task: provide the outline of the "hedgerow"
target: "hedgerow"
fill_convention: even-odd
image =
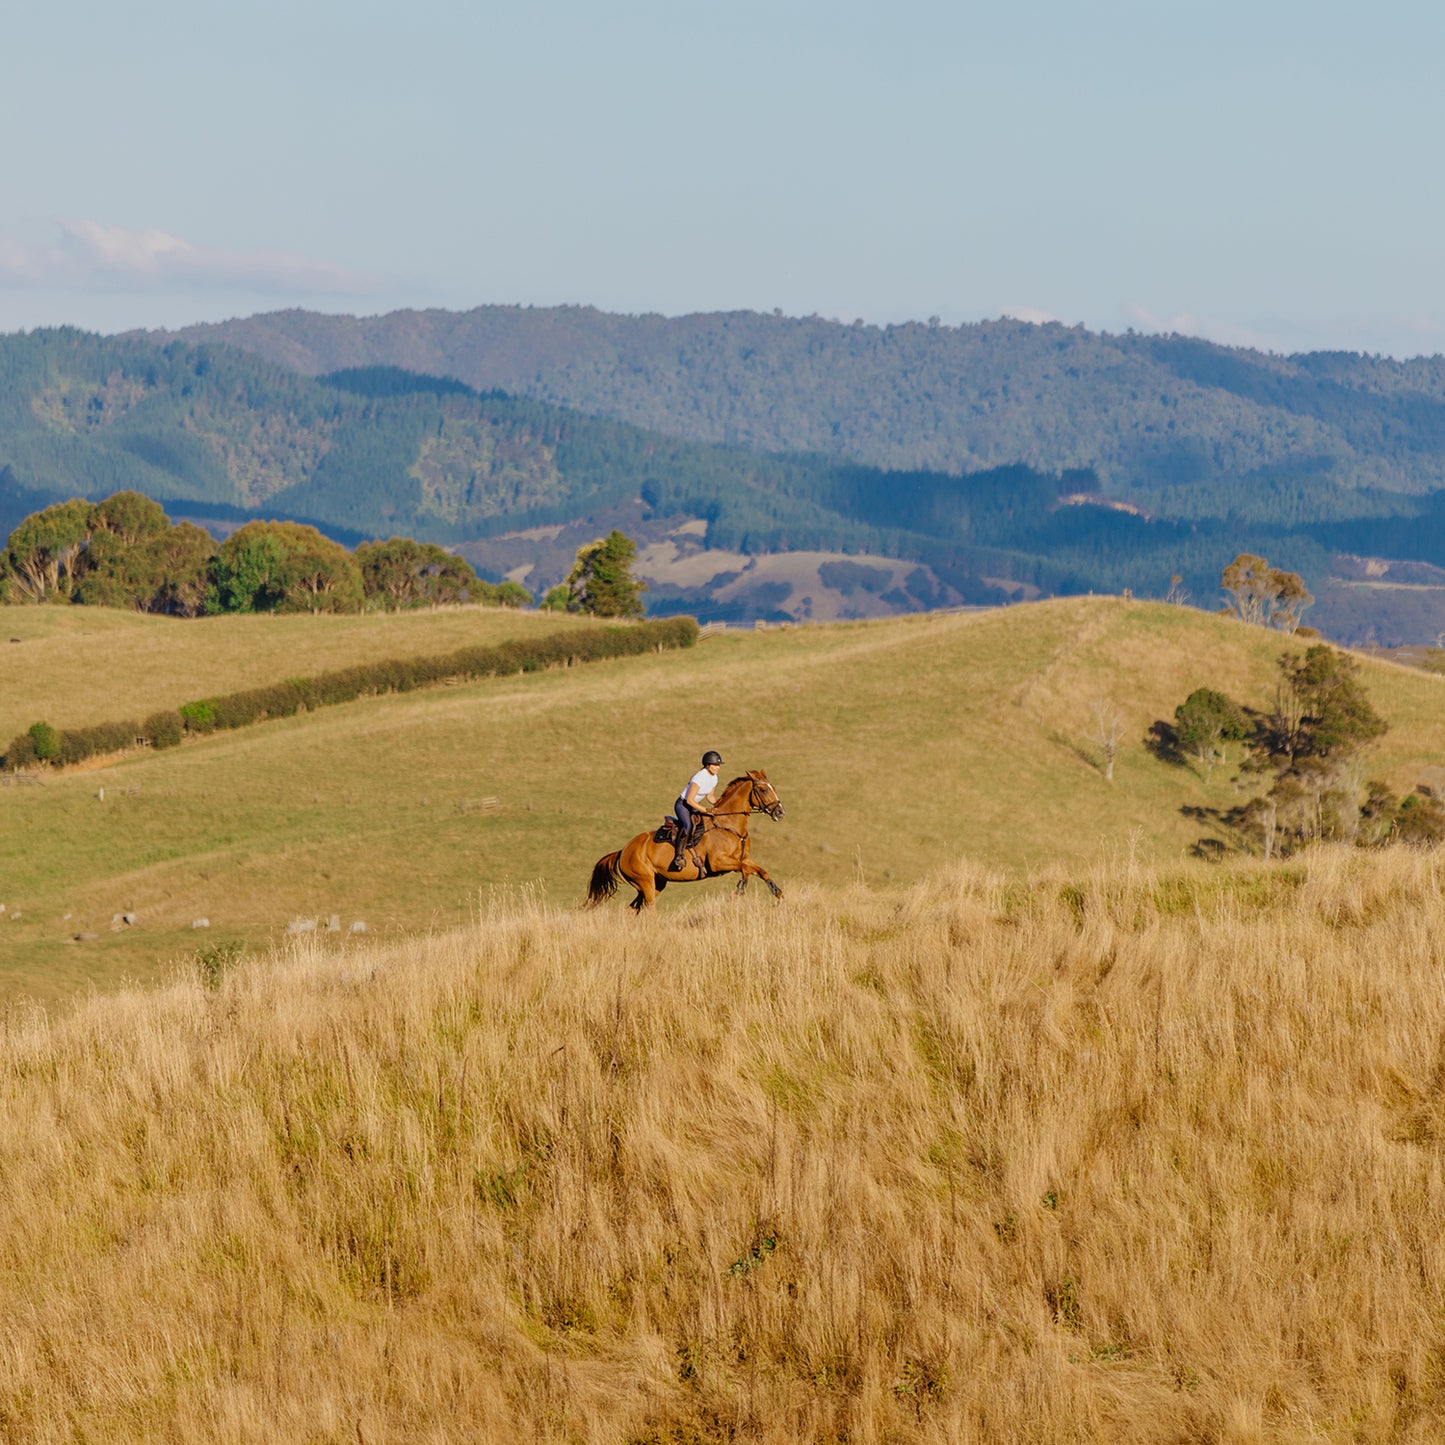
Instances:
[[[40,748],[54,746],[53,761],[66,765],[131,747],[139,738],[160,749],[178,744],[184,734],[201,735],[376,695],[437,685],[450,680],[466,681],[693,646],[699,627],[692,617],[674,617],[627,625],[575,630],[410,659],[389,659],[184,703],[178,710],[152,714],[143,724],[127,721],[69,730],[48,729],[37,739],[35,727],[15,739],[4,753],[3,766],[12,772],[46,760]]]

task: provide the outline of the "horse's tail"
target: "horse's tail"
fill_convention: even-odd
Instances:
[[[608,854],[598,860],[593,869],[585,906],[594,907],[611,898],[616,893],[621,849]]]

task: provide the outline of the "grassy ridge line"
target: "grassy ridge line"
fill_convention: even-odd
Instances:
[[[62,729],[92,724],[105,718],[144,717],[160,709],[174,709],[184,700],[269,684],[280,678],[308,676],[363,662],[436,653],[597,624],[574,615],[467,606],[429,610],[348,614],[235,614],[195,619],[180,619],[83,606],[6,608],[0,646],[4,683],[0,688],[0,747],[39,717]]]
[[[456,679],[470,680],[536,671],[549,667],[693,646],[700,632],[694,618],[678,617],[582,631],[570,630],[530,639],[464,648],[449,654],[360,664],[311,677],[211,697],[150,715],[143,724],[126,720],[55,732],[42,739],[29,732],[16,736],[0,761],[0,766],[14,771],[44,760],[67,765],[122,751],[143,736],[156,749],[178,745],[185,733],[203,735],[371,696],[408,691]]]
[[[0,1318],[0,1420],[17,1440],[352,1440],[903,1441],[1440,1439],[1445,1429],[1437,1331],[1445,1285],[1438,1042],[1445,1028],[1438,956],[1445,918],[1439,857],[1316,852],[1286,870],[1244,864],[1201,875],[1120,865],[1021,881],[959,868],[895,897],[801,889],[785,907],[718,904],[650,924],[513,903],[468,929],[371,948],[304,946],[152,993],[93,999],[64,1021],[14,1019],[0,1043],[0,1261],[9,1305]]]

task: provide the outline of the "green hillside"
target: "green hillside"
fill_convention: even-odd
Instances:
[[[590,618],[482,606],[356,614],[271,614],[225,615],[187,620],[100,607],[14,607],[3,614],[0,658],[5,668],[5,685],[0,691],[0,746],[38,719],[62,729],[145,715],[186,701],[364,663],[442,653],[588,626]]]
[[[58,494],[98,496],[130,488],[224,521],[262,513],[317,521],[339,535],[367,536],[402,530],[429,540],[453,542],[514,526],[569,520],[660,486],[732,498],[745,513],[762,507],[774,521],[804,521],[838,530],[847,526],[792,481],[799,467],[713,447],[682,443],[524,400],[475,393],[455,383],[388,372],[339,377],[325,385],[231,349],[175,344],[165,347],[63,330],[0,338],[0,484],[5,515],[13,519]]]
[[[967,471],[1020,462],[1046,471],[1091,467],[1110,489],[1140,488],[1165,512],[1199,513],[1202,491],[1215,515],[1286,521],[1300,501],[1311,520],[1334,489],[1371,487],[1422,492],[1445,485],[1445,357],[1402,362],[1342,353],[1275,356],[1179,336],[1113,335],[1006,320],[954,327],[914,323],[883,327],[743,312],[676,317],[611,315],[594,309],[487,306],[463,313],[401,311],[370,319],[289,311],[188,328],[182,337],[232,344],[313,375],[343,367],[389,365],[456,378],[480,389],[497,387],[675,435],[772,451],[832,452],[880,468]]]
[[[691,650],[347,704],[90,771],[42,777],[42,785],[0,787],[1,973],[7,989],[59,996],[87,982],[156,974],[166,960],[200,946],[273,941],[295,917],[365,921],[373,931],[417,930],[466,919],[493,890],[534,885],[560,904],[579,900],[592,862],[662,816],[704,746],[719,747],[731,770],[766,768],[789,809],[781,825],[758,820],[755,853],[789,891],[858,880],[894,888],[961,857],[1015,870],[1117,857],[1177,861],[1214,828],[1180,809],[1232,806],[1255,785],[1217,767],[1207,787],[1194,770],[1161,762],[1142,745],[1148,727],[1205,684],[1260,706],[1272,696],[1275,659],[1289,640],[1187,609],[1079,598],[970,615],[934,614],[879,623],[724,633]],[[1392,729],[1366,766],[1403,792],[1445,760],[1444,680],[1367,659],[1362,678]],[[157,624],[194,637],[188,622],[127,617],[109,641],[110,666],[122,674],[176,673],[155,643]],[[1105,781],[1089,733],[1098,700],[1115,705],[1125,722],[1114,784]],[[99,722],[110,703],[77,675],[73,700],[51,697],[56,717]],[[26,643],[27,669],[44,669],[47,646],[63,656],[74,638]],[[662,905],[678,907],[727,883],[670,891]],[[217,619],[248,635],[260,635],[269,619]],[[139,922],[112,930],[113,917],[130,911]],[[326,639],[345,635],[320,618]]]

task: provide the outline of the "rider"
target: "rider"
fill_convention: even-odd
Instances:
[[[669,872],[681,871],[685,867],[684,848],[693,828],[695,815],[712,813],[711,796],[716,788],[719,772],[724,760],[714,749],[703,754],[701,769],[693,775],[674,805],[674,811],[679,824],[675,845],[674,857],[668,868]]]

